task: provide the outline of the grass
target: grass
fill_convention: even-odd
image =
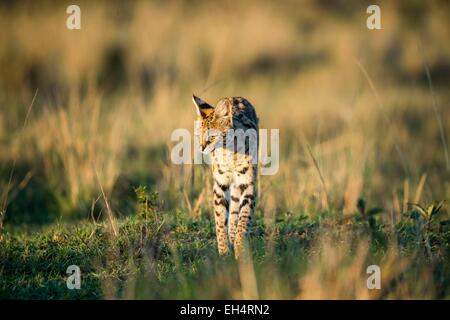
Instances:
[[[0,4],[0,125],[0,297],[5,298],[298,298],[367,299],[449,298],[448,202],[450,195],[448,152],[450,58],[448,6],[445,2],[380,1],[383,30],[371,31],[366,28],[366,4],[360,1],[286,1],[281,4],[270,1],[194,3],[173,0],[165,2],[110,3],[81,1],[82,30],[70,31],[65,28],[66,4],[21,2],[13,5]],[[193,131],[195,111],[190,99],[193,92],[212,103],[224,96],[246,96],[256,108],[261,128],[280,129],[280,168],[276,175],[259,177],[258,217],[251,241],[253,258],[245,264],[217,257],[212,222],[211,172],[205,166],[175,165],[170,161],[171,133],[179,127]],[[382,291],[367,291],[365,267],[373,263],[380,264],[383,276]],[[83,274],[81,291],[70,291],[65,287],[66,271],[69,264],[79,264]],[[448,200],[437,213],[430,214],[442,200]]]
[[[118,236],[114,235],[107,223],[94,224],[90,222],[58,225],[34,235],[6,234],[0,246],[0,268],[2,275],[0,282],[0,298],[5,299],[98,299],[102,298],[145,299],[232,299],[251,298],[274,299],[317,298],[339,299],[394,298],[417,298],[440,299],[449,297],[449,278],[448,255],[450,232],[448,225],[432,220],[432,226],[424,228],[419,211],[411,210],[393,226],[383,223],[378,210],[368,210],[344,219],[341,215],[325,213],[312,219],[302,214],[285,213],[269,225],[259,214],[251,233],[250,243],[252,259],[237,262],[231,257],[219,257],[216,248],[213,222],[208,215],[194,219],[181,212],[155,212],[159,217],[150,219],[139,215],[118,221]],[[382,290],[369,291],[366,286],[366,268],[374,263],[382,267]],[[70,290],[66,288],[67,266],[77,264],[82,271],[81,290]]]

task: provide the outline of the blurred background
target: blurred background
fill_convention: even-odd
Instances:
[[[404,212],[408,202],[430,202],[449,198],[450,166],[448,152],[449,127],[450,25],[448,1],[380,1],[382,30],[368,30],[366,25],[368,1],[229,1],[215,2],[193,1],[76,1],[81,9],[81,30],[67,30],[66,25],[68,1],[0,1],[0,186],[4,228],[26,230],[60,221],[87,219],[96,209],[101,185],[110,200],[115,216],[121,217],[135,213],[135,187],[142,185],[159,192],[166,211],[180,208],[192,215],[210,214],[209,169],[205,166],[177,166],[170,162],[170,134],[176,127],[192,130],[196,112],[190,98],[192,92],[213,103],[225,96],[244,96],[255,106],[260,119],[260,128],[280,128],[280,170],[275,176],[261,176],[258,205],[260,215],[273,217],[282,212],[301,213],[311,216],[324,211],[354,213],[359,197],[374,206],[381,206],[394,215]]]

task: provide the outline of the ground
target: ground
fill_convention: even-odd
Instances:
[[[232,257],[218,257],[212,220],[207,216],[196,219],[186,219],[182,213],[158,213],[153,219],[136,216],[117,221],[117,237],[107,223],[94,224],[90,221],[73,224],[61,224],[32,235],[6,234],[0,245],[0,298],[5,299],[98,299],[103,298],[150,299],[189,299],[270,298],[274,299],[313,298],[449,298],[450,277],[448,261],[450,233],[448,226],[435,223],[430,231],[422,230],[420,217],[404,217],[394,227],[383,223],[381,217],[357,215],[348,217],[337,214],[322,214],[312,219],[300,214],[287,213],[268,225],[259,215],[250,235],[251,259],[239,263]],[[368,276],[366,268],[373,264],[381,266],[382,286],[380,290],[369,290],[366,285]],[[66,269],[71,265],[78,265],[81,270],[81,289],[69,290],[66,284],[68,276]],[[318,288],[326,288],[324,292],[318,292]],[[431,245],[427,251],[426,241]]]

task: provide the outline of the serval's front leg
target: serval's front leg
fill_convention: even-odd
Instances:
[[[239,216],[237,225],[236,236],[234,242],[234,247],[235,255],[236,259],[240,257],[243,251],[245,243],[245,239],[252,217],[255,206],[256,198],[256,191],[255,182],[256,172],[255,168],[250,167],[246,173],[245,179],[238,179],[246,182],[242,182],[237,186],[240,190],[241,194],[240,198],[239,211]]]
[[[229,189],[229,183],[230,181],[228,177],[222,174],[214,173],[214,189],[213,187],[214,198],[215,227],[219,254],[224,255],[228,254],[229,250],[227,232],[226,226],[227,224],[228,202],[227,197],[227,193]]]
[[[236,237],[236,232],[239,214],[240,201],[241,193],[240,189],[236,183],[232,183],[230,187],[230,199],[229,210],[228,231],[228,235],[230,244],[233,245]]]

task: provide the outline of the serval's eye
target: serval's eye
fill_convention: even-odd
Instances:
[[[208,133],[206,137],[207,144],[208,143],[212,143],[214,139],[216,136],[214,134],[210,133]]]
[[[210,140],[215,138],[219,136],[220,135],[216,132],[212,132],[214,133],[209,133],[208,138]]]

